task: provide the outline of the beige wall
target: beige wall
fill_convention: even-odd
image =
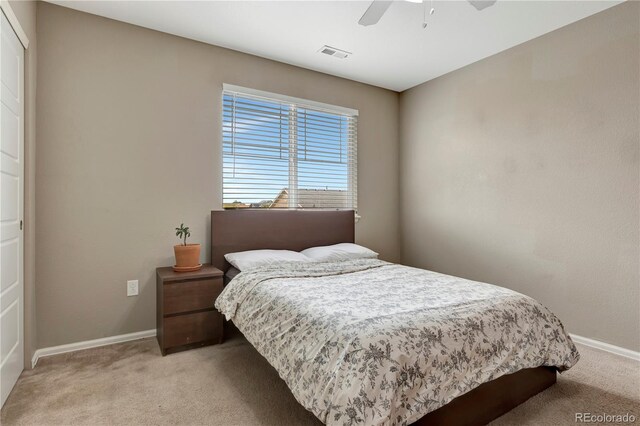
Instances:
[[[359,109],[359,200],[362,217],[357,229],[358,241],[381,252],[386,259],[405,263],[509,287],[533,296],[556,312],[571,332],[636,350],[640,350],[640,234],[639,29],[639,3],[626,3],[400,94],[396,93],[42,3],[38,7],[39,56],[38,60],[37,271],[38,348],[154,328],[155,296],[154,267],[172,264],[173,227],[182,220],[192,226],[194,240],[204,244],[203,261],[209,257],[209,210],[221,207],[220,143],[220,95],[223,82]],[[140,279],[140,297],[126,298],[125,280]]]
[[[380,252],[384,258],[399,261],[398,192],[398,95],[394,92],[129,25],[41,2],[38,6],[39,59],[38,66],[37,259],[37,319],[39,348],[155,328],[155,267],[173,264],[174,227],[182,221],[192,227],[192,240],[203,243],[202,261],[209,258],[209,211],[221,207],[221,91],[223,82],[359,109],[358,171],[359,206],[362,219],[357,226],[358,241]],[[140,279],[140,296],[126,298],[126,279]]]
[[[24,324],[25,346],[24,351],[25,367],[30,368],[33,354],[37,348],[35,287],[35,175],[36,121],[35,117],[36,107],[36,79],[37,57],[36,18],[36,1],[9,1],[10,5],[19,21],[29,40],[29,46],[25,53],[25,83],[24,87],[25,107],[24,122],[25,126],[24,145],[25,176],[24,189],[25,193],[24,208],[24,312]]]
[[[570,332],[640,351],[640,244],[639,229],[640,155],[639,102],[640,93],[639,2],[628,2],[402,93],[401,98],[401,218],[403,261],[408,264],[508,287],[529,295],[551,308],[563,321]]]

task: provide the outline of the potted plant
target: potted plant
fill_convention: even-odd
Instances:
[[[201,249],[200,244],[187,244],[187,238],[190,237],[190,232],[189,227],[184,226],[183,222],[179,227],[175,228],[176,232],[176,236],[182,240],[182,244],[175,245],[174,250],[176,263],[173,269],[178,272],[183,271],[194,271],[199,269],[203,266],[199,262]]]

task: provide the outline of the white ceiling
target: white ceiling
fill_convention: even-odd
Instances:
[[[86,12],[295,65],[398,91],[404,90],[621,3],[617,0],[601,1],[562,1],[498,0],[494,6],[479,12],[466,1],[434,0],[435,14],[428,18],[428,29],[422,29],[423,5],[404,1],[395,1],[377,25],[364,27],[356,23],[369,5],[369,1],[78,1],[50,0],[50,2]],[[324,44],[354,53],[348,59],[340,59],[317,53]]]

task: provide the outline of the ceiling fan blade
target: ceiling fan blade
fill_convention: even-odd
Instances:
[[[393,1],[391,0],[374,0],[363,15],[358,22],[360,25],[367,26],[373,25],[377,23],[381,18],[387,10]]]
[[[473,6],[479,11],[480,11],[495,4],[497,0],[468,0],[469,3]]]

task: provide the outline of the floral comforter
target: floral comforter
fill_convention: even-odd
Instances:
[[[483,383],[525,368],[554,365],[561,371],[572,367],[580,357],[576,348],[560,322],[552,313],[534,299],[501,287],[372,259],[327,263],[288,263],[277,266],[244,271],[236,276],[217,299],[215,306],[241,330],[247,339],[270,363],[286,382],[297,400],[326,424],[355,425],[409,424]]]

